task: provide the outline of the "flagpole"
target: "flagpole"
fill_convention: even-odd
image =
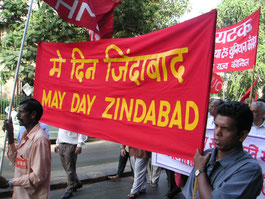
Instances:
[[[193,195],[192,199],[195,199],[196,198],[198,183],[198,177],[195,177],[195,180],[193,190]]]
[[[226,96],[227,82],[227,74],[228,73],[224,72],[224,77],[225,83],[223,91],[223,100],[226,101]]]
[[[254,64],[252,74],[252,80],[250,94],[249,107],[251,105],[252,101],[253,85],[254,81],[255,65],[257,64]]]
[[[8,121],[10,120],[13,103],[15,94],[16,85],[18,77],[19,70],[21,61],[21,57],[22,57],[25,40],[29,23],[30,15],[32,10],[33,2],[35,0],[31,0],[29,8],[26,22],[23,36],[20,49],[19,57],[17,63],[15,76],[14,80],[13,89],[11,96],[11,99],[9,107],[8,117]],[[3,147],[1,155],[0,170],[0,175],[2,175],[2,171],[4,159],[6,145],[7,135],[7,131],[5,131],[5,133]]]
[[[254,78],[255,69],[256,63],[257,50],[257,46],[256,48],[255,61],[255,63],[253,67],[252,80],[250,95],[249,106],[251,105],[252,99],[253,88]],[[257,37],[257,44],[258,46],[259,32],[259,22],[258,20],[258,24]],[[260,14],[261,6],[259,9],[259,20],[260,18]]]

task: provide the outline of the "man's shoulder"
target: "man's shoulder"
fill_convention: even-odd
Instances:
[[[242,149],[243,150],[237,150],[239,151],[235,152],[236,154],[227,157],[229,158],[225,160],[226,162],[229,161],[230,163],[228,169],[231,168],[231,169],[234,168],[252,170],[261,169],[260,165],[257,160],[252,157],[248,152]],[[210,149],[208,149],[204,151],[204,154],[210,153],[208,152],[214,153],[214,148]]]
[[[48,141],[49,143],[49,138],[43,129],[41,127],[37,129],[35,133],[34,140],[36,141],[37,140],[47,142]]]
[[[256,166],[255,165],[260,167],[260,166],[257,160],[252,157],[252,155],[247,152],[248,151],[243,150],[243,154],[241,158],[239,159],[243,162],[247,162],[245,163],[249,165],[251,164],[252,166]]]
[[[262,173],[262,170],[260,165],[257,160],[252,157],[247,151],[243,150],[240,154],[233,162],[233,163],[228,169],[228,170],[232,169],[231,170],[235,169],[239,171],[240,170],[247,172],[253,171]]]

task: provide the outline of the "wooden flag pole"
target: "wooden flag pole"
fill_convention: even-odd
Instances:
[[[19,56],[17,64],[15,76],[14,80],[13,89],[11,96],[11,99],[9,107],[8,117],[8,121],[10,121],[11,114],[14,98],[15,94],[16,84],[17,82],[20,65],[23,52],[24,45],[27,32],[30,16],[32,9],[33,1],[35,0],[31,0],[29,8],[26,22],[23,36],[21,44]],[[5,133],[3,147],[1,155],[0,170],[0,175],[2,175],[2,171],[3,167],[4,157],[6,145],[7,135],[7,131],[5,131]]]
[[[250,94],[250,98],[249,107],[251,105],[252,101],[253,86],[254,80],[254,76],[256,64],[257,49],[257,47],[256,47],[255,62],[254,67],[253,65],[252,77],[252,81]],[[258,46],[259,31],[259,21],[258,24],[258,28],[257,32],[258,30],[257,35],[257,44]],[[260,7],[259,9],[261,9]]]
[[[195,199],[196,197],[197,190],[198,184],[198,177],[195,177],[194,187],[193,191],[193,195],[192,199]]]
[[[252,80],[250,94],[249,107],[251,105],[252,101],[253,85],[254,81],[255,67],[256,63],[253,67],[252,76]]]

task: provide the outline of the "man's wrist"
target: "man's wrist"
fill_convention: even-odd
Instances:
[[[204,168],[200,169],[196,169],[195,174],[196,178],[197,177],[202,173],[205,173],[206,171],[206,169]]]
[[[13,144],[14,142],[14,137],[8,135],[7,137],[8,139],[8,144]]]
[[[9,145],[14,144],[14,140],[10,140],[12,141],[8,140],[8,143]]]
[[[13,182],[14,181],[10,180],[8,182],[10,188],[12,189],[13,187]]]

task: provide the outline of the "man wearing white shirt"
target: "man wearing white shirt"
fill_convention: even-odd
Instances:
[[[252,135],[265,136],[265,118],[264,120],[265,112],[265,103],[261,101],[257,101],[252,103],[250,108],[253,114],[253,122],[250,133],[248,134]]]
[[[62,129],[59,129],[58,134],[58,136],[56,142],[55,152],[59,152],[61,162],[66,172],[68,178],[67,187],[65,192],[61,198],[63,199],[70,198],[73,196],[73,192],[82,187],[82,185],[77,175],[76,171],[76,167],[77,155],[81,153],[82,151],[82,144],[83,146],[85,140],[85,136],[81,134],[79,134]]]

